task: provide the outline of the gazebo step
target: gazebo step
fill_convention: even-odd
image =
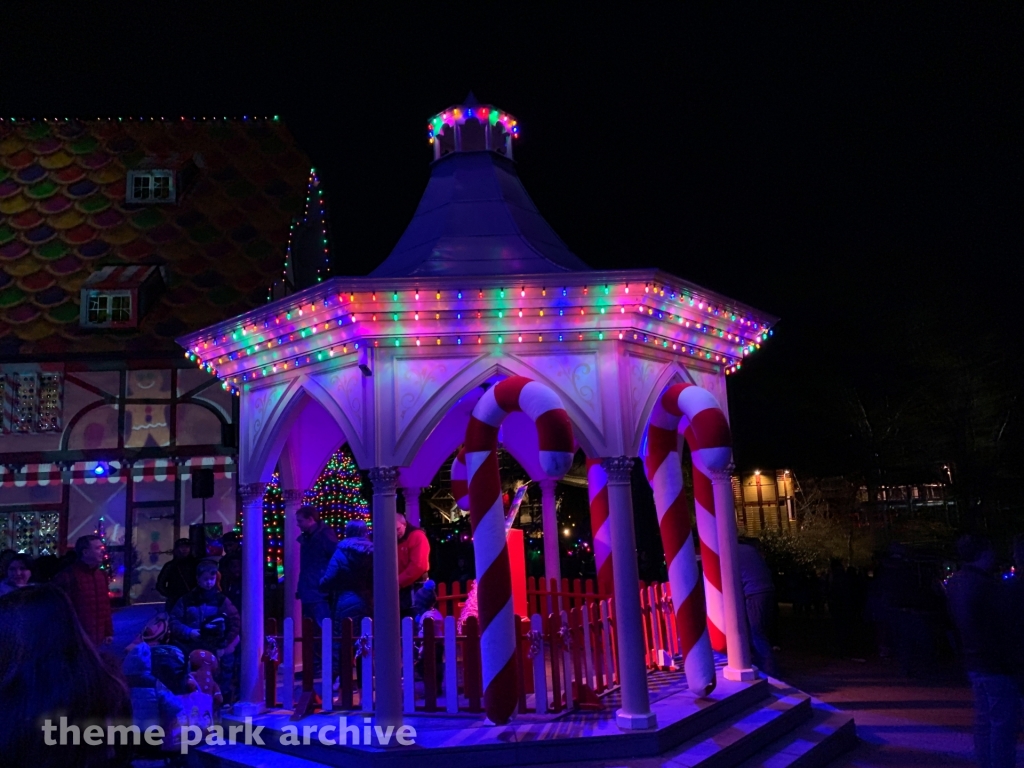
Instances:
[[[854,747],[857,741],[854,719],[848,714],[831,708],[819,701],[812,699],[812,716],[807,722],[762,750],[743,763],[741,768],[820,768],[827,765],[840,755]]]
[[[790,693],[774,692],[765,702],[748,709],[739,715],[720,723],[705,733],[660,756],[662,760],[670,760],[690,768],[731,768],[787,734],[808,720],[812,713],[810,697],[797,691]]]

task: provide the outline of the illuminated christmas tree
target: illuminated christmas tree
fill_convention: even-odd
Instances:
[[[263,522],[265,555],[267,568],[271,571],[274,578],[279,578],[283,572],[283,544],[285,509],[279,474],[275,472],[265,491],[263,499]]]
[[[304,494],[303,503],[319,510],[321,520],[333,528],[341,536],[348,520],[361,520],[371,525],[369,506],[361,494],[362,480],[354,460],[347,446],[343,446],[332,457],[312,488]]]

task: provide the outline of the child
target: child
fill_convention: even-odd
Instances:
[[[183,651],[187,658],[194,650],[204,650],[214,653],[221,661],[221,685],[230,689],[229,680],[222,679],[225,674],[230,678],[233,673],[233,665],[225,662],[235,659],[233,655],[239,641],[240,617],[238,611],[229,598],[221,592],[217,585],[218,565],[214,560],[202,560],[197,567],[197,587],[182,597],[175,606],[170,615],[172,639]]]

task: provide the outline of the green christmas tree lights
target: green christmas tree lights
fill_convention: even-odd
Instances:
[[[320,514],[320,519],[335,530],[341,536],[345,525],[350,520],[361,520],[371,525],[371,518],[368,505],[361,492],[362,480],[353,457],[347,446],[342,446],[332,457],[316,482],[304,495],[303,504],[316,508]]]
[[[285,513],[284,499],[281,487],[279,473],[275,472],[265,491],[263,499],[263,517],[264,547],[267,569],[271,571],[273,577],[280,578],[283,573],[283,544]]]

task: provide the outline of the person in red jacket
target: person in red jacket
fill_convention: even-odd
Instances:
[[[55,577],[54,583],[68,595],[86,635],[98,646],[111,644],[113,637],[113,627],[107,575],[99,567],[103,560],[103,545],[101,537],[87,534],[76,541],[75,550],[78,558],[74,563]]]
[[[398,512],[396,516],[398,543],[398,570],[400,606],[403,615],[412,615],[412,594],[416,586],[426,578],[429,567],[430,544],[425,532],[419,528],[409,525],[404,514]]]

